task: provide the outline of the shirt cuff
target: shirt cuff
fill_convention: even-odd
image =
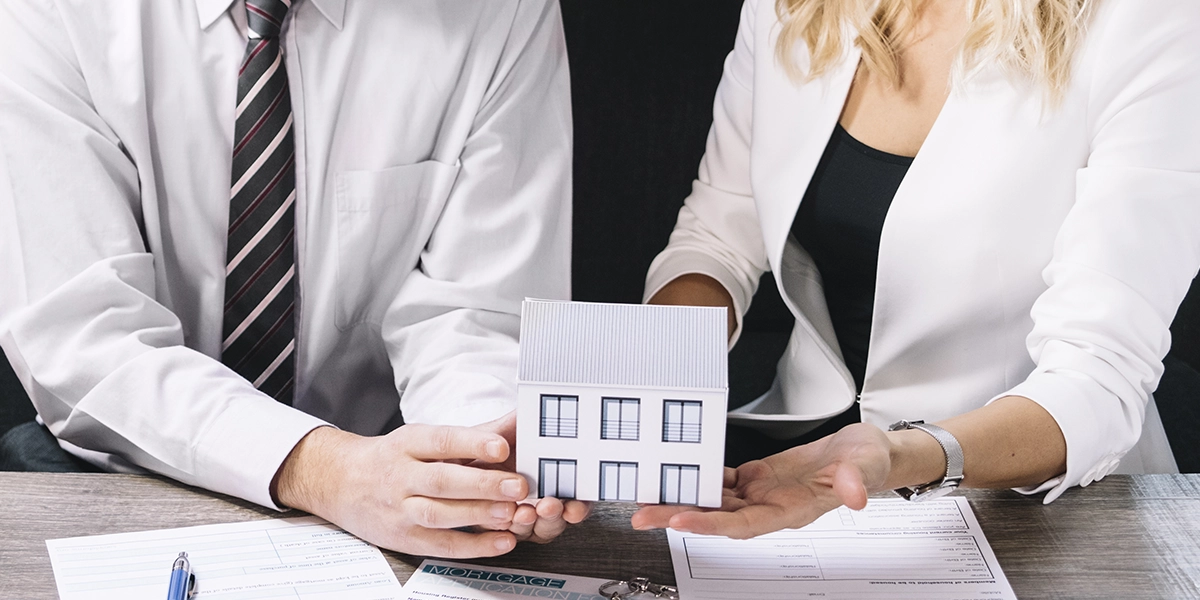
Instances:
[[[1099,399],[1113,396],[1094,382],[1081,376],[1041,371],[1033,373],[1023,382],[1010,390],[991,399],[989,403],[1001,397],[1016,396],[1027,398],[1043,407],[1056,421],[1065,439],[1067,451],[1067,471],[1038,485],[1012,489],[1027,495],[1048,491],[1042,503],[1048,504],[1056,499],[1069,488],[1076,485],[1085,486],[1102,479],[1116,469],[1120,460],[1136,441],[1136,433],[1128,444],[1122,443],[1129,434],[1130,427],[1118,427]]]
[[[718,261],[704,254],[692,252],[673,252],[669,249],[657,257],[648,271],[643,302],[647,302],[667,284],[683,275],[696,274],[709,276],[722,285],[731,297],[734,305],[735,328],[729,340],[729,348],[733,347],[739,339],[743,323],[743,316],[752,298],[742,296],[738,280],[733,273]]]
[[[283,462],[302,438],[315,428],[330,425],[323,420],[263,396],[248,396],[231,400],[197,443],[195,474],[199,485],[211,490],[236,496],[276,510],[287,510],[273,502],[270,491],[271,483]]]

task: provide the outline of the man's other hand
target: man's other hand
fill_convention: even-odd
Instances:
[[[272,488],[278,503],[323,517],[370,543],[405,553],[452,558],[484,557],[503,554],[515,548],[518,536],[534,538],[534,534],[552,537],[563,529],[548,526],[539,531],[535,519],[528,534],[522,534],[526,526],[514,523],[519,501],[529,495],[526,479],[508,470],[478,467],[501,465],[510,458],[510,442],[484,425],[476,428],[411,424],[380,437],[365,437],[328,427],[317,428],[305,436],[282,464]],[[474,526],[474,533],[456,529]]]

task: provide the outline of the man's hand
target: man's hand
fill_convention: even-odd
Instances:
[[[868,492],[883,489],[892,468],[891,443],[885,433],[873,425],[855,424],[810,444],[790,449],[762,460],[749,462],[736,469],[726,469],[723,503],[720,510],[704,512],[693,507],[667,506],[646,506],[634,514],[631,524],[638,529],[665,527],[702,534],[712,534],[744,539],[785,528],[802,527],[828,511],[844,505],[857,510],[866,507]]]
[[[576,524],[583,521],[590,513],[590,503],[574,500],[562,500],[550,497],[519,504],[514,515],[512,526],[508,529],[521,541],[531,541],[537,543],[546,543],[560,535],[569,524]],[[478,429],[498,434],[505,438],[511,448],[515,448],[516,414],[513,412],[497,420],[477,426]],[[472,464],[482,468],[498,468],[508,471],[515,471],[515,453],[512,453],[505,462],[493,464]]]
[[[497,465],[510,458],[508,440],[485,429],[411,424],[379,437],[365,437],[327,427],[317,428],[304,437],[280,467],[273,489],[278,502],[325,518],[370,543],[409,554],[457,558],[494,556],[514,549],[518,537],[512,531],[518,502],[529,494],[525,478],[508,471],[479,468],[462,464]],[[484,531],[467,532],[454,529],[472,526]]]

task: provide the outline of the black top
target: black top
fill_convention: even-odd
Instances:
[[[812,257],[823,279],[825,297],[834,328],[845,362],[855,381],[858,392],[862,390],[869,345],[881,233],[889,206],[913,159],[876,150],[854,139],[838,124],[819,162],[798,210],[792,228],[793,235]]]

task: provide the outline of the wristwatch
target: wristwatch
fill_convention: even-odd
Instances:
[[[946,471],[943,478],[920,486],[899,488],[894,491],[902,497],[911,501],[922,501],[937,498],[954,491],[959,485],[963,477],[963,454],[961,446],[955,437],[951,433],[940,427],[931,424],[927,424],[922,420],[911,421],[901,420],[889,426],[889,431],[894,431],[910,429],[918,429],[925,432],[934,437],[945,453],[946,459]]]

